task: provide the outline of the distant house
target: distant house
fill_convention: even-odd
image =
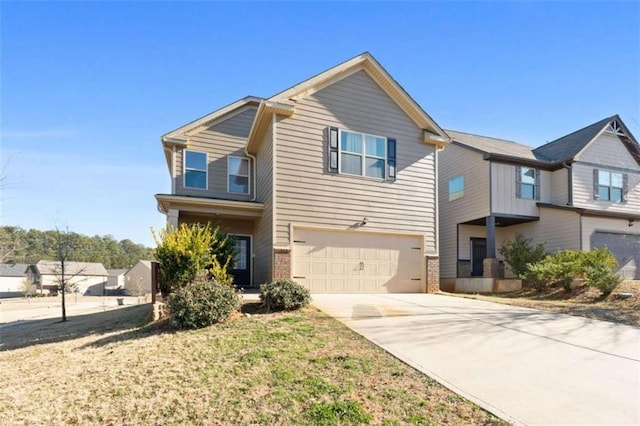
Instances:
[[[125,273],[129,270],[125,269],[107,269],[108,276],[107,285],[107,289],[112,290],[123,289],[125,282]]]
[[[101,263],[75,262],[65,262],[65,280],[70,289],[72,288],[74,292],[85,295],[103,295],[108,281],[108,272]],[[62,273],[60,262],[42,260],[35,264],[29,266],[27,273],[31,280],[36,286],[37,290],[53,294],[57,293],[61,283]]]
[[[531,238],[534,243],[546,243],[546,250],[567,249],[588,251],[595,248],[606,247],[616,256],[619,264],[619,273],[628,279],[640,279],[640,145],[616,114],[537,148],[509,141],[448,130],[453,143],[442,152],[439,168],[440,190],[441,289],[456,289],[472,281],[489,283],[481,291],[491,291],[491,280],[504,276],[500,263],[502,259],[497,248],[519,233]]]
[[[27,276],[26,271],[29,266],[28,264],[0,264],[0,298],[14,297],[18,297],[22,295],[22,289],[24,281]]]
[[[151,261],[144,260],[140,260],[130,269],[124,274],[124,287],[127,295],[138,296],[151,293],[151,282],[152,276]]]

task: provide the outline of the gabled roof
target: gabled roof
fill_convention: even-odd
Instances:
[[[77,262],[65,262],[65,274],[69,275],[84,276],[108,276],[108,272],[101,263]],[[41,275],[59,275],[61,272],[61,263],[57,261],[40,260],[35,266],[40,274]]]
[[[516,142],[507,140],[483,136],[456,131],[450,130],[445,130],[452,139],[453,143],[458,142],[486,154],[501,154],[510,155],[522,158],[535,160],[536,158],[532,151],[532,147]]]
[[[450,130],[446,130],[452,139],[452,143],[466,147],[482,154],[484,159],[505,162],[520,163],[552,170],[561,167],[564,162],[571,162],[595,139],[604,131],[614,124],[618,129],[617,135],[640,165],[640,146],[633,136],[628,130],[618,115],[609,117],[534,149],[526,145],[511,141]]]
[[[599,121],[555,140],[545,144],[535,149],[534,153],[541,158],[551,161],[566,161],[572,159],[610,123],[614,119],[619,116],[616,115]]]
[[[27,264],[0,264],[0,277],[21,277],[25,276],[27,269],[29,265]]]
[[[446,145],[451,141],[445,132],[377,61],[370,53],[365,52],[287,89],[267,99],[262,101],[249,137],[247,148],[249,152],[255,153],[271,115],[275,113],[291,114],[295,109],[295,102],[363,69],[416,124],[420,128],[424,130],[424,142],[438,145]]]
[[[107,269],[108,276],[111,277],[117,277],[123,275],[127,272],[128,269]]]

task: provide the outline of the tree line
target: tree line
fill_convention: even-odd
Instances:
[[[152,249],[136,243],[128,239],[118,241],[111,235],[100,236],[96,235],[91,237],[73,232],[68,232],[66,244],[70,244],[73,249],[70,256],[69,261],[102,263],[108,269],[128,268],[141,260],[153,260]],[[42,231],[34,229],[27,230],[13,226],[0,226],[0,263],[21,263],[32,264],[42,260],[58,260],[56,251],[60,234],[57,230]]]

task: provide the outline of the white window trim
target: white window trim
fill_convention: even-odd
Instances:
[[[187,150],[183,150],[183,171],[184,169],[183,178],[183,188],[191,190],[208,190],[208,163],[209,165],[208,157],[208,153],[203,151]],[[186,161],[187,156],[187,152],[189,152],[201,154],[205,154],[205,188],[192,187],[186,185],[186,176],[188,170],[202,172],[203,170],[192,168],[187,168]]]
[[[624,202],[624,173],[610,170],[606,169],[598,169],[598,183],[597,181],[598,193],[600,188],[605,186],[609,188],[609,198],[607,199],[598,198],[598,201],[620,204]],[[599,181],[600,177],[600,173],[605,172],[609,173],[609,185],[601,185]],[[613,181],[612,176],[615,174],[620,175],[622,182],[623,182],[621,187],[613,186],[612,181]],[[619,189],[621,193],[621,197],[620,201],[614,200],[612,198],[612,188]]]
[[[231,156],[230,154],[227,158],[227,193],[247,195],[250,194],[251,189],[251,185],[250,166],[251,166],[250,159],[247,157]],[[247,175],[235,174],[230,174],[230,168],[229,163],[231,158],[234,158],[243,160],[247,160],[247,167],[248,173]],[[230,191],[229,180],[230,175],[231,176],[247,177],[247,191],[245,192]]]
[[[338,143],[338,173],[349,176],[353,176],[376,180],[384,181],[388,179],[387,173],[388,165],[388,155],[387,151],[388,145],[388,138],[383,136],[359,132],[346,130],[339,128]],[[348,151],[342,151],[342,134],[343,132],[362,135],[362,153],[360,154]],[[355,174],[344,172],[342,170],[342,165],[341,156],[343,152],[350,155],[356,155],[361,157],[361,166],[362,174]],[[366,136],[384,139],[384,157],[381,157],[373,155],[367,155],[366,150]],[[382,178],[369,176],[366,175],[366,158],[378,159],[384,161],[383,176]]]

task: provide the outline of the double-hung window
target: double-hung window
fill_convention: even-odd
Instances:
[[[191,151],[185,150],[184,152],[185,156],[184,161],[184,187],[186,188],[207,189],[207,154],[204,152]]]
[[[448,185],[449,201],[452,201],[464,197],[464,176],[458,176],[448,181]]]
[[[338,173],[382,179],[390,178],[395,179],[395,140],[386,138],[385,137],[353,132],[344,130],[339,130],[340,142],[332,154],[330,155],[339,156],[338,167],[334,167]],[[337,128],[332,130],[337,133]]]
[[[249,182],[249,158],[230,156],[228,158],[228,192],[235,193],[248,194],[250,185]]]
[[[516,166],[516,197],[521,199],[540,200],[540,171],[534,168],[523,166]]]
[[[594,172],[594,198],[603,201],[622,202],[624,199],[626,175],[622,173],[596,169]]]

